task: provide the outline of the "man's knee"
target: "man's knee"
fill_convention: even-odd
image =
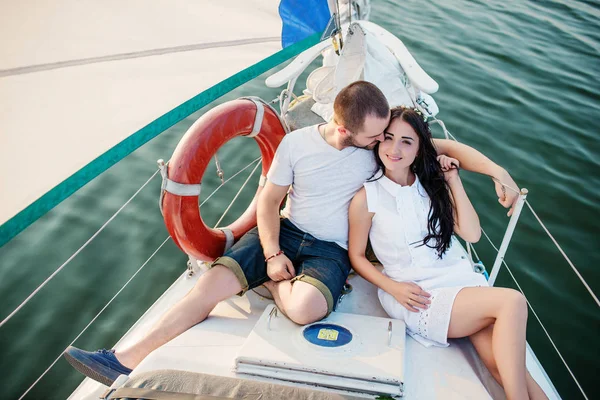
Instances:
[[[241,292],[242,287],[234,272],[225,266],[217,264],[201,276],[192,291],[195,295],[201,296],[218,302]]]
[[[311,285],[304,282],[298,281],[294,283],[292,290],[292,296],[286,310],[287,315],[291,320],[300,325],[306,325],[321,320],[327,315],[328,311],[327,301],[322,293],[318,289]]]
[[[324,318],[327,314],[327,310],[323,311],[320,311],[303,306],[293,306],[286,309],[288,318],[297,324],[302,325],[306,325],[320,320]]]

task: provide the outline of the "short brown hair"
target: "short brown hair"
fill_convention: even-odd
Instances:
[[[373,115],[380,118],[388,118],[390,109],[388,102],[381,90],[372,83],[365,81],[356,81],[342,89],[335,99],[334,104],[334,118],[336,123],[343,125],[349,130],[356,133],[361,130],[368,115]]]

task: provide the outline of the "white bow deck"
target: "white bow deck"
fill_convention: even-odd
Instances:
[[[228,377],[241,377],[234,372],[235,359],[262,313],[271,302],[249,291],[245,297],[236,296],[219,304],[207,319],[152,353],[132,372],[131,376],[147,371],[169,369],[189,371]],[[448,348],[426,348],[407,335],[406,340],[405,375],[405,399],[412,399],[504,399],[504,393],[483,365],[468,339],[453,340]],[[179,278],[132,328],[116,346],[118,348],[141,338],[169,307],[182,297],[195,283],[200,275],[196,274],[191,278]],[[358,276],[352,276],[350,281],[355,289],[342,300],[338,312],[368,315],[389,318],[379,304],[375,287]],[[86,378],[69,399],[96,399],[106,390],[105,386]],[[529,370],[551,399],[556,399],[544,373],[528,348],[527,366]],[[275,382],[281,384],[305,387],[299,384],[256,377],[251,379]]]

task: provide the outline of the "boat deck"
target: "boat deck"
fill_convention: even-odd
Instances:
[[[132,376],[144,372],[161,369],[181,370],[228,377],[236,377],[233,367],[236,355],[266,307],[273,302],[252,292],[245,296],[232,298],[219,304],[207,319],[152,353],[132,372]],[[502,388],[498,385],[483,365],[468,339],[453,340],[448,348],[426,348],[407,335],[406,340],[405,399],[482,399],[486,398],[505,399]],[[197,273],[189,279],[185,274],[179,278],[131,329],[115,347],[121,347],[141,338],[166,310],[182,297],[194,284],[201,273]],[[354,290],[344,298],[338,308],[340,312],[387,317],[378,300],[375,287],[357,275],[349,278]],[[527,361],[528,369],[551,399],[559,398],[531,350],[528,347]],[[69,399],[97,399],[106,390],[105,386],[86,378]],[[286,385],[302,385],[286,382],[277,382]]]

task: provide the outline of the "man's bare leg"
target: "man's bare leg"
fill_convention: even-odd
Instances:
[[[321,292],[314,286],[302,281],[296,281],[293,283],[289,280],[278,282],[269,281],[263,285],[272,293],[276,305],[293,321],[301,325],[308,324],[319,320],[326,316],[327,312],[327,303],[325,298]]]
[[[128,368],[133,369],[151,352],[205,319],[218,303],[242,291],[241,285],[232,271],[221,265],[216,265],[203,274],[190,292],[170,309],[148,333],[142,340],[127,348],[114,352],[117,359]]]

